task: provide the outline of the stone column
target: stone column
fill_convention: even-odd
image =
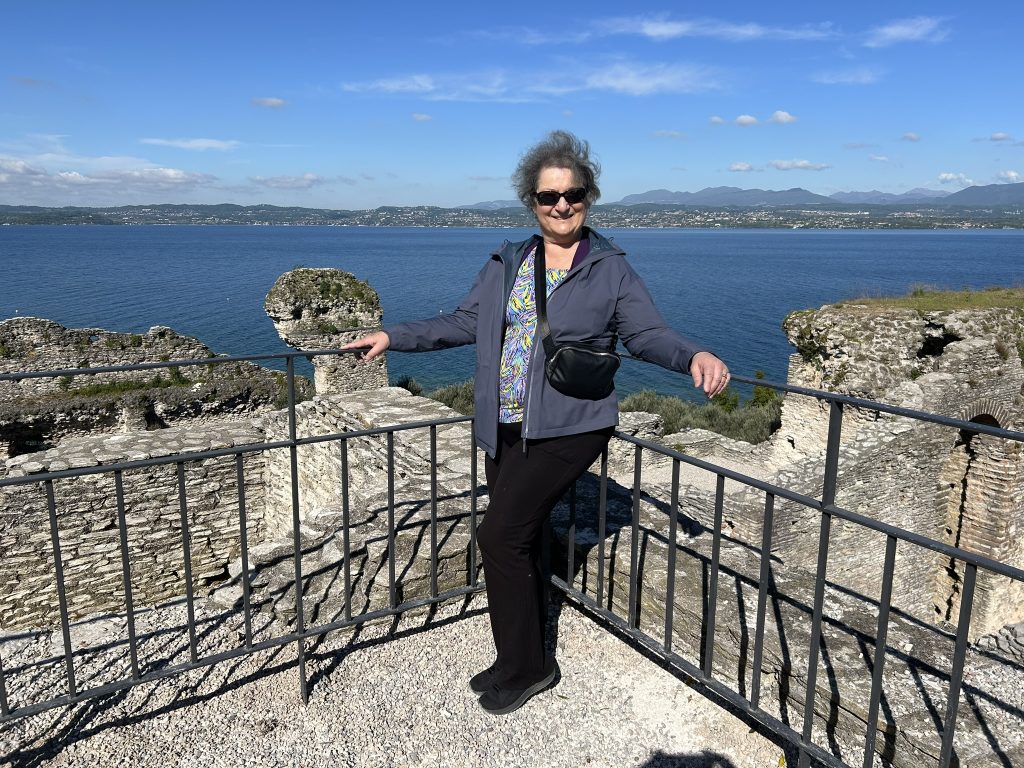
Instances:
[[[382,321],[382,312],[378,295],[368,284],[343,271],[330,268],[300,268],[285,273],[275,282],[265,299],[264,308],[282,339],[289,345],[301,350],[332,349],[364,334],[366,329],[379,327]],[[355,355],[314,356],[314,384],[317,395],[339,394],[389,386],[385,355],[367,364],[360,362]]]

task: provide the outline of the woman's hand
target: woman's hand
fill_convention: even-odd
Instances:
[[[341,350],[358,349],[368,349],[362,354],[361,359],[365,361],[369,361],[383,353],[390,346],[390,338],[384,331],[375,331],[340,347]]]
[[[712,398],[721,393],[727,386],[730,378],[727,366],[721,359],[708,352],[699,352],[691,358],[690,373],[693,378],[695,388],[702,388],[708,398]]]

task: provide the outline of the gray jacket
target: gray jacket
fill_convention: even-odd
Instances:
[[[546,310],[555,343],[574,341],[610,347],[616,334],[632,355],[682,373],[687,373],[692,356],[705,349],[667,326],[642,281],[626,261],[624,252],[610,241],[589,228],[584,232],[591,242],[589,252],[550,293]],[[436,317],[385,327],[393,351],[422,352],[476,343],[475,408],[477,444],[493,457],[497,448],[498,382],[506,306],[518,269],[537,236],[526,241],[502,244],[480,271],[468,295],[454,312]],[[615,392],[600,400],[582,400],[559,393],[547,383],[544,373],[542,344],[534,343],[528,373],[523,430],[524,439],[548,438],[606,428],[618,424],[618,406]]]

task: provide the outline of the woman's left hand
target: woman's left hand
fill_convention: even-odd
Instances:
[[[722,360],[708,352],[699,352],[691,358],[690,373],[693,378],[695,388],[702,388],[708,398],[712,398],[721,393],[726,387],[730,379],[728,368]]]

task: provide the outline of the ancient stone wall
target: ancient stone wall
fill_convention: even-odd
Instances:
[[[297,436],[301,438],[456,417],[456,413],[437,401],[411,395],[406,389],[394,387],[316,398],[297,407]],[[300,502],[300,520],[329,511],[340,511],[342,504],[342,448],[339,440],[299,446],[298,451]],[[386,490],[388,477],[387,436],[382,434],[348,440],[348,478],[351,506],[357,509]],[[470,428],[468,422],[437,427],[437,461],[438,481],[451,491],[467,485],[470,472],[471,451]],[[292,529],[292,511],[289,451],[279,450],[269,453],[265,472],[268,535],[285,537]],[[394,471],[397,485],[412,476],[430,476],[430,443],[429,428],[394,432]],[[281,411],[266,417],[261,423],[269,442],[287,438],[287,412]]]
[[[115,481],[112,472],[53,481],[53,488],[69,612],[73,618],[100,612],[124,612],[125,604]],[[42,482],[0,488],[0,536],[4,549],[0,562],[0,582],[6,586],[0,598],[0,627],[6,630],[17,627],[54,625],[60,620],[46,488]],[[134,604],[142,606],[179,596],[185,592],[183,542],[176,463],[123,471],[123,488]],[[261,442],[262,434],[247,423],[222,424],[215,428],[174,428],[158,431],[71,439],[59,448],[7,460],[7,477],[29,477],[40,473],[167,456]],[[183,463],[193,584],[196,589],[225,578],[227,565],[240,549],[238,486],[234,456]],[[255,542],[264,537],[263,455],[249,453],[243,459],[249,538]]]
[[[1014,309],[919,313],[910,310],[858,307],[827,307],[790,316],[785,327],[801,354],[792,358],[790,384],[825,389],[952,417],[1020,429],[1024,375],[1018,351],[1024,315]],[[1020,498],[1021,453],[1019,444],[978,436],[961,435],[957,430],[848,407],[844,414],[837,494],[839,506],[915,533],[1015,565],[1024,566],[1016,536],[1024,511],[1013,499]],[[775,481],[817,498],[821,493],[828,407],[806,396],[786,395],[782,427],[761,455],[781,466]],[[906,543],[898,548],[893,602],[923,620],[956,621],[963,566]],[[867,596],[877,596],[885,538],[856,525],[836,521],[831,531],[829,579]],[[773,535],[775,550],[784,561],[815,563],[820,516],[796,504],[778,504]],[[1019,586],[984,574],[979,580],[972,637],[1024,619],[1024,600]],[[763,497],[743,491],[731,517],[740,536],[751,543],[759,542]]]

